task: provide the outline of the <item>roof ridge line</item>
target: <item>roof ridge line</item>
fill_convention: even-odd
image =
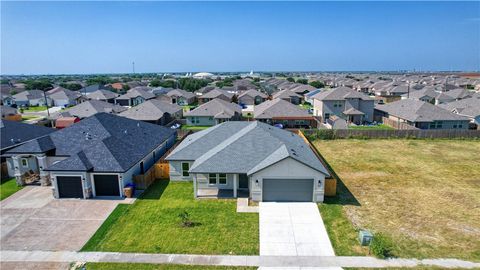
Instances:
[[[250,124],[249,124],[238,132],[233,135],[222,142],[221,142],[216,146],[211,149],[201,156],[197,158],[193,165],[192,165],[190,169],[192,169],[196,167],[213,156],[217,153],[226,148],[226,147],[242,137],[242,136],[246,134],[252,130],[257,127],[257,121],[255,121]]]

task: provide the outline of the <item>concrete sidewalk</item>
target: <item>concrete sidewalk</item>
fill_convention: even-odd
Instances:
[[[57,263],[70,262],[101,262],[134,263],[171,264],[200,265],[246,266],[258,266],[264,269],[264,267],[275,267],[278,269],[286,269],[319,268],[346,267],[367,267],[371,268],[388,267],[435,266],[445,268],[480,268],[480,263],[465,261],[454,259],[426,259],[422,260],[414,259],[393,259],[383,260],[371,257],[322,256],[241,256],[217,255],[163,254],[126,253],[108,252],[76,252],[60,251],[56,252],[42,251],[6,251],[0,251],[0,262],[53,262]]]

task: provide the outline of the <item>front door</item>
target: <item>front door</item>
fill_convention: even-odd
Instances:
[[[239,189],[248,189],[248,176],[245,174],[240,174],[239,177]]]

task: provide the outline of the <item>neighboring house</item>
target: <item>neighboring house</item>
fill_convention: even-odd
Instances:
[[[325,126],[330,129],[348,129],[348,124],[345,119],[339,117],[335,115],[331,115],[326,121]]]
[[[101,85],[97,84],[95,84],[93,85],[86,86],[77,91],[79,91],[82,95],[88,95],[102,89]]]
[[[444,104],[439,105],[440,107],[445,109],[453,113],[464,116],[468,117],[475,126],[480,127],[480,94],[473,94],[472,97],[459,100]]]
[[[230,121],[241,120],[241,107],[237,104],[226,101],[222,99],[214,99],[210,101],[201,105],[194,109],[184,114],[186,121],[187,125],[198,126],[212,126],[226,121]]]
[[[325,121],[332,115],[335,115],[346,120],[347,122],[357,124],[362,124],[366,122],[373,122],[374,106],[374,100],[367,95],[347,87],[339,87],[336,88],[325,90],[313,96],[314,115],[319,116]]]
[[[407,94],[402,95],[402,99],[409,99],[418,100],[431,103],[437,105],[443,104],[467,98],[472,97],[472,92],[465,89],[458,88],[447,91],[439,91],[434,87],[425,87],[420,90],[414,91]]]
[[[106,102],[114,104],[115,103],[115,99],[120,96],[120,95],[114,92],[108,90],[101,89],[97,90],[86,95],[89,100],[97,100]]]
[[[235,94],[230,93],[226,91],[217,89],[215,88],[200,96],[198,96],[198,98],[199,104],[203,104],[215,99],[221,99],[228,102],[231,102],[234,95]]]
[[[316,88],[310,85],[306,84],[294,83],[287,89],[299,95],[303,96],[303,95],[312,91],[316,90]]]
[[[164,95],[170,91],[175,90],[172,88],[161,87],[157,87],[150,90],[150,92],[154,94],[156,96]]]
[[[281,99],[289,102],[296,105],[300,104],[302,102],[303,96],[289,90],[282,90],[277,92],[272,95],[272,99]]]
[[[172,104],[155,99],[151,99],[137,106],[131,108],[121,113],[120,116],[126,117],[131,119],[138,120],[155,124],[162,125],[166,125],[175,119],[181,119],[183,111],[181,107],[175,104]]]
[[[386,88],[378,90],[375,91],[375,98],[378,102],[379,104],[388,103],[399,100],[401,99],[402,95],[407,94],[410,90],[408,85],[398,85],[396,86],[386,87]]]
[[[254,118],[259,121],[264,122],[271,125],[281,124],[285,128],[305,128],[316,127],[317,123],[313,116],[308,113],[308,111],[303,109],[299,106],[286,101],[282,99],[272,99],[264,102],[254,107]]]
[[[458,115],[440,107],[427,102],[409,99],[403,99],[401,100],[384,105],[377,105],[375,108],[377,114],[388,119],[392,120],[397,123],[405,123],[411,126],[421,129],[468,129],[469,118],[464,116]]]
[[[265,101],[268,97],[267,95],[263,93],[256,90],[248,90],[239,94],[238,98],[238,102],[239,104],[250,105],[256,105],[260,104]]]
[[[22,119],[21,115],[19,114],[17,109],[9,106],[6,106],[0,105],[1,116],[1,120],[2,119],[13,121],[21,121]]]
[[[101,112],[109,113],[114,114],[118,114],[122,112],[128,110],[125,107],[98,100],[88,100],[70,108],[64,111],[59,114],[64,117],[76,117],[80,119],[86,118],[94,115]]]
[[[45,93],[43,91],[39,90],[27,90],[22,92],[21,92],[12,96],[12,103],[17,105],[18,107],[39,106],[45,106],[47,103],[50,107],[52,103],[52,102],[51,98]]]
[[[132,183],[134,175],[142,175],[175,143],[176,131],[168,128],[105,113],[99,113],[73,125],[9,150],[6,154],[12,158],[15,169],[15,175],[19,184],[23,184],[24,180],[19,169],[23,158],[28,157],[33,158],[32,162],[28,163],[29,169],[38,174],[42,185],[52,184],[54,198],[88,198],[100,196],[108,196],[123,197],[123,187],[127,184]]]
[[[324,90],[323,88],[321,89],[316,89],[303,95],[304,97],[305,102],[312,104],[313,104],[313,100],[312,97],[317,94]]]
[[[323,202],[324,196],[325,176],[329,176],[328,172],[309,146],[296,134],[256,121],[250,122],[239,121],[223,123],[208,129],[192,134],[182,141],[165,159],[169,161],[170,177],[171,181],[193,181],[194,187],[193,193],[194,197],[215,194],[226,196],[237,197],[239,193],[247,194],[254,201],[294,201]]]
[[[1,140],[0,151],[2,168],[6,165],[3,165],[6,161],[7,173],[2,169],[2,178],[7,176],[12,177],[14,176],[14,167],[12,159],[4,156],[4,153],[8,150],[21,145],[30,141],[47,135],[55,131],[55,129],[13,121],[1,119],[0,122],[0,134]],[[20,159],[18,168],[20,173],[22,174],[28,171],[31,166],[35,166],[35,159],[29,156],[25,156]]]
[[[194,93],[190,92],[180,89],[174,89],[165,94],[166,98],[167,101],[172,104],[177,104],[181,106],[186,105],[193,104],[196,100],[196,96]]]
[[[78,104],[86,100],[86,98],[77,91],[73,91],[62,87],[57,87],[53,89],[48,91],[47,92],[48,97],[52,100],[52,104],[53,106],[64,107],[73,106]]]
[[[135,106],[140,104],[148,100],[156,98],[154,94],[144,89],[141,88],[143,87],[137,87],[139,88],[134,88],[128,91],[127,92],[127,93],[116,98],[116,104],[123,106]]]

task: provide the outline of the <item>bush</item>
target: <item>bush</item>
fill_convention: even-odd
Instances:
[[[375,234],[372,241],[370,245],[370,249],[371,253],[372,253],[379,258],[385,258],[394,257],[393,252],[393,245],[391,240],[384,235],[382,234]]]
[[[323,129],[315,131],[315,132],[308,135],[309,140],[321,139],[324,140],[330,140],[335,139],[335,131],[331,129]]]
[[[185,211],[181,213],[177,216],[181,219],[181,226],[186,227],[193,227],[194,225],[194,224],[190,219],[190,214],[186,211]]]

